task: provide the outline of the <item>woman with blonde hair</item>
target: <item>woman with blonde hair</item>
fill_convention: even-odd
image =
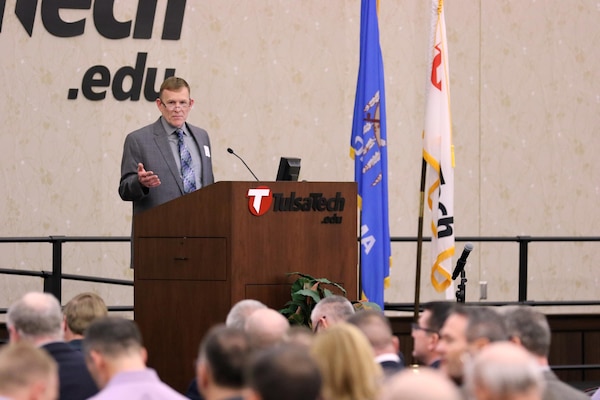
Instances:
[[[318,365],[322,375],[323,383],[322,400],[373,400],[377,398],[378,388],[383,378],[383,373],[380,366],[375,362],[372,348],[363,333],[355,326],[342,322],[318,333],[315,337],[311,349],[311,353]]]

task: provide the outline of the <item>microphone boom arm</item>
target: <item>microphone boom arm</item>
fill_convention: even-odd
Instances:
[[[232,154],[240,160],[247,169],[252,175],[255,179],[256,181],[260,181],[250,168],[243,159],[234,152],[233,149],[229,148],[227,148],[227,151],[231,154]]]

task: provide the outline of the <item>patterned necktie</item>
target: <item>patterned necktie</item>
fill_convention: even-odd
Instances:
[[[184,133],[182,129],[177,129],[176,132],[178,136],[178,146],[180,155],[181,163],[181,172],[183,180],[184,193],[189,193],[196,190],[195,177],[194,172],[192,168],[192,159],[190,153],[188,149],[185,145],[183,137]]]

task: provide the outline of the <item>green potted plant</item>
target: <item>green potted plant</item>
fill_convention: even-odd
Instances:
[[[292,283],[291,290],[291,300],[286,303],[284,308],[278,311],[287,318],[291,325],[302,325],[311,327],[311,322],[310,315],[315,305],[323,298],[336,294],[346,296],[346,291],[340,284],[325,278],[316,278],[310,275],[298,272],[293,272],[286,274],[289,276],[297,276],[298,278]],[[365,309],[374,309],[381,310],[377,304],[364,301],[351,301],[357,311]]]
[[[336,289],[342,295],[346,296],[346,290],[339,284],[331,281],[325,278],[315,278],[307,274],[296,272],[287,273],[288,276],[299,276],[292,284],[291,289],[291,300],[287,302],[284,308],[279,311],[289,320],[291,325],[304,325],[310,327],[310,316],[314,307],[319,300],[334,294],[331,289]]]

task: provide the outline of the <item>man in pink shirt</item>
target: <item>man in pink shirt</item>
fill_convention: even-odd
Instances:
[[[83,350],[88,368],[101,391],[90,399],[97,400],[111,399],[146,400],[186,400],[186,398],[161,381],[155,371],[146,367],[147,351],[143,346],[140,332],[134,322],[118,317],[105,317],[94,321],[86,331],[83,343]]]

